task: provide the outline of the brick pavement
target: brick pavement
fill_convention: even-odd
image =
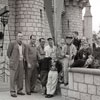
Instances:
[[[55,97],[51,98],[45,98],[42,94],[38,93],[33,94],[30,96],[27,95],[23,96],[18,96],[17,98],[13,98],[11,97],[9,92],[0,92],[0,100],[62,100],[61,96],[59,94],[58,96],[56,95]]]

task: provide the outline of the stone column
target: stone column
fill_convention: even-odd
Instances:
[[[85,5],[86,4],[88,0],[65,0],[65,12],[63,16],[63,21],[62,26],[63,34],[66,35],[67,35],[68,32],[78,31],[80,36],[84,35],[83,34],[83,30],[82,15],[82,10]]]
[[[92,20],[91,7],[90,2],[88,2],[88,4],[86,6],[86,11],[84,17],[84,36],[87,37],[89,44],[92,45]]]

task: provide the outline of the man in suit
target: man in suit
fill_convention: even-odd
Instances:
[[[10,74],[10,92],[12,97],[17,97],[17,94],[19,95],[26,95],[22,92],[23,88],[23,75],[24,69],[23,65],[24,61],[26,58],[25,57],[26,53],[25,48],[26,47],[24,43],[23,45],[22,39],[23,41],[23,34],[20,32],[18,32],[17,36],[16,41],[9,43],[8,50],[7,51],[7,55],[9,59]],[[17,93],[16,92],[16,84],[17,86]]]
[[[25,67],[25,83],[26,91],[27,95],[31,95],[31,93],[36,93],[35,89],[34,91],[36,83],[38,74],[37,72],[38,60],[37,61],[38,54],[37,49],[35,44],[36,40],[36,36],[35,35],[31,35],[30,38],[30,42],[27,46],[27,58],[26,56],[27,60],[27,65]]]

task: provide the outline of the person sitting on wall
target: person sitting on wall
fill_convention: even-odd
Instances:
[[[74,40],[73,38],[73,43],[75,46],[78,52],[79,48],[80,50],[81,43],[81,39],[79,39],[78,35],[79,37],[79,35],[77,31],[75,31],[73,32]]]
[[[93,51],[94,60],[93,64],[93,68],[100,68],[100,37],[98,37],[98,45],[96,42],[96,45]]]
[[[86,39],[84,39],[84,42],[83,40],[79,51],[76,56],[77,56],[78,59],[74,61],[74,63],[70,66],[73,67],[90,67],[93,61],[92,50],[89,46],[89,45]]]
[[[65,41],[61,41],[61,42],[65,42],[66,43],[61,43],[61,48],[59,49],[61,49],[59,54],[60,54],[58,57],[62,65],[63,73],[63,77],[64,85],[68,85],[68,69],[73,62],[74,62],[74,58],[76,54],[77,50],[75,46],[74,44],[73,46],[73,36],[71,32],[67,34]]]

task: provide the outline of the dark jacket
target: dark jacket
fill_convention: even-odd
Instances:
[[[77,49],[78,51],[80,48],[81,44],[81,40],[79,39],[74,38],[73,43]]]
[[[48,58],[41,59],[39,62],[40,71],[47,71],[48,72],[50,68],[51,64],[51,57],[46,57]]]
[[[77,58],[71,66],[72,67],[83,67],[85,63],[88,58],[89,55],[92,55],[92,49],[90,48],[86,48],[88,49],[83,49],[79,50],[79,51],[76,56],[77,56]]]

